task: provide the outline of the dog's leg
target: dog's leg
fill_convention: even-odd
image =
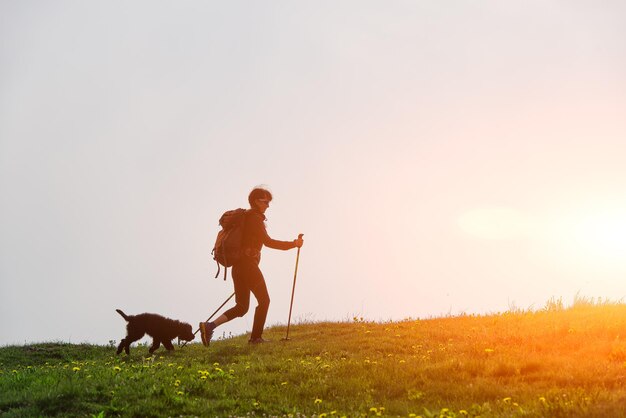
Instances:
[[[125,343],[126,339],[124,337],[124,340],[123,338],[117,348],[116,354],[119,355],[125,347]]]
[[[153,339],[153,343],[149,350],[150,355],[151,354],[159,348],[161,343],[159,339],[155,338]]]
[[[120,344],[121,346],[123,343],[124,350],[127,355],[130,355],[130,345],[134,342],[140,340],[145,334],[144,332],[130,326],[127,329],[128,335],[124,338]],[[118,347],[118,351],[121,352],[121,351]]]
[[[173,351],[174,349],[174,347],[171,341],[169,340],[165,340],[163,343],[163,344],[168,351]]]
[[[123,349],[128,356],[130,354],[129,349],[130,345],[132,342],[132,340],[131,342],[127,336],[126,338],[122,339],[119,345],[118,346],[116,353],[119,355]]]
[[[118,354],[119,355],[123,349],[128,356],[130,353],[129,347],[132,342],[132,340],[131,342],[127,336],[126,338],[122,339],[118,347],[116,354]]]

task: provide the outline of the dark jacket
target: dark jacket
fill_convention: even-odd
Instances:
[[[296,245],[294,241],[282,241],[273,239],[268,235],[265,224],[266,217],[261,213],[253,209],[246,211],[246,215],[242,240],[242,246],[245,256],[256,259],[257,263],[260,261],[260,256],[261,250],[264,245],[272,249],[287,250],[294,248]]]

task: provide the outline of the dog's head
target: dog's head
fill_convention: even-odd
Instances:
[[[185,341],[192,341],[195,337],[191,325],[187,323],[182,323],[180,328],[179,329],[179,333],[178,338]]]

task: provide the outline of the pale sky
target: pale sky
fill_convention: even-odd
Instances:
[[[304,232],[293,315],[295,321],[349,320],[354,316],[380,321],[521,309],[541,309],[552,296],[570,304],[576,296],[622,300],[626,294],[626,3],[619,1],[313,1],[214,2],[206,1],[0,1],[0,344],[52,341],[106,343],[124,337],[124,322],[115,309],[129,313],[154,312],[192,323],[196,327],[232,293],[232,282],[213,278],[217,267],[209,256],[223,211],[247,205],[247,193],[258,184],[268,185],[275,197],[267,214],[267,228],[272,238],[290,240]],[[272,300],[267,325],[286,324],[296,253],[264,249],[262,267]],[[218,328],[218,334],[240,334],[251,330],[254,302],[248,315]]]

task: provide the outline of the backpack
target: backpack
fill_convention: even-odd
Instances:
[[[241,247],[245,220],[246,209],[239,208],[225,212],[220,218],[219,223],[222,229],[218,232],[214,247],[211,253],[218,265],[218,269],[215,278],[219,277],[220,269],[220,265],[224,267],[224,280],[226,280],[227,270],[230,267],[240,259],[242,251]]]

